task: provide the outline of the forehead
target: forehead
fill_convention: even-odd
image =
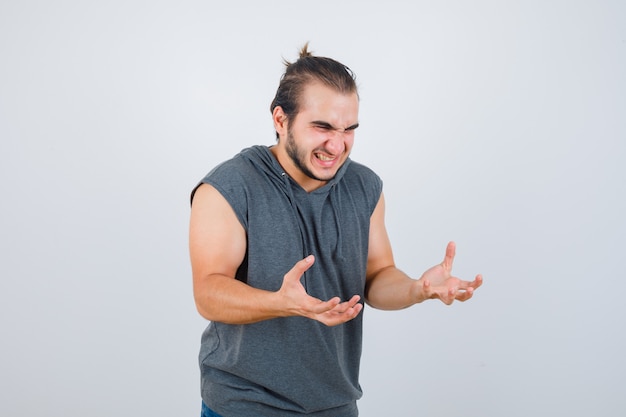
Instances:
[[[326,85],[319,82],[307,83],[300,98],[300,105],[299,114],[308,119],[322,120],[340,126],[346,123],[349,125],[356,123],[358,119],[359,100],[356,92],[343,93]]]

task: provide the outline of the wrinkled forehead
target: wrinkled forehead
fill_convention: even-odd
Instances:
[[[358,123],[359,100],[357,92],[341,92],[320,82],[314,82],[309,84],[303,89],[299,104],[299,114],[302,118],[310,121],[314,120],[326,122],[338,128],[344,128]]]

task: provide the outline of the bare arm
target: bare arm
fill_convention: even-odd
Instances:
[[[236,279],[235,274],[244,258],[247,244],[245,231],[227,201],[215,188],[207,184],[202,184],[195,193],[191,211],[189,241],[193,280],[194,299],[199,313],[208,320],[234,324],[252,323],[273,318],[299,315],[318,320],[328,325],[334,325],[353,319],[362,309],[358,296],[342,303],[337,296],[325,302],[309,296],[300,282],[301,275],[314,264],[314,258],[310,256],[296,263],[290,271],[286,271],[281,288],[277,293],[254,288]]]
[[[396,310],[405,308],[428,299],[439,299],[446,304],[451,304],[454,300],[465,301],[472,297],[474,290],[482,284],[482,278],[479,274],[473,282],[463,281],[450,275],[455,254],[455,246],[453,242],[449,243],[442,263],[429,269],[417,280],[411,278],[395,266],[391,247],[384,222],[385,214],[384,196],[382,195],[371,217],[369,243],[366,290],[365,295],[367,303],[376,308],[387,310]]]

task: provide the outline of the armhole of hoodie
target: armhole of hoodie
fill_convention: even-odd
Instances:
[[[236,196],[233,195],[234,193],[229,192],[226,187],[224,187],[219,183],[210,178],[210,175],[208,175],[200,181],[194,188],[191,193],[190,200],[190,204],[193,204],[193,199],[197,190],[201,185],[206,184],[213,186],[222,196],[227,202],[235,214],[238,220],[246,232],[248,228],[245,214],[238,207],[243,207],[244,205],[239,203],[235,200]]]

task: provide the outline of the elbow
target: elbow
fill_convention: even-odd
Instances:
[[[215,317],[214,316],[210,311],[210,310],[201,305],[196,299],[196,309],[200,316],[209,321],[214,321]]]
[[[205,319],[211,321],[216,321],[217,319],[215,304],[210,298],[210,292],[206,288],[202,289],[195,285],[194,286],[193,294],[197,313]]]
[[[194,295],[194,299],[197,312],[205,319],[209,321],[224,321],[225,318],[221,312],[223,311],[223,308],[220,308],[218,301],[211,298],[207,291],[200,293],[196,292]]]

